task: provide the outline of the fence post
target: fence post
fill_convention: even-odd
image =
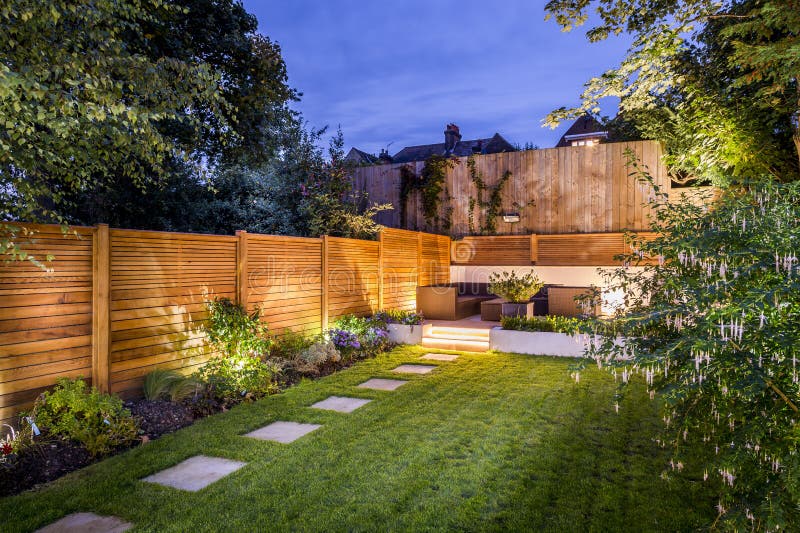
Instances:
[[[238,239],[237,244],[236,270],[237,282],[237,296],[238,304],[242,306],[247,312],[248,301],[249,285],[247,237],[247,232],[243,230],[237,230],[236,235]]]
[[[109,228],[107,224],[98,224],[93,231],[92,277],[92,383],[100,392],[109,392],[110,377],[110,243]]]
[[[530,234],[530,262],[534,264],[538,261],[538,234]]]
[[[324,332],[328,327],[328,294],[329,290],[328,253],[328,235],[323,235],[321,239],[321,322],[321,327]]]
[[[422,233],[417,231],[417,286],[422,286],[423,282],[423,273],[422,244]]]
[[[382,228],[379,234],[378,263],[378,310],[384,310],[384,232]]]

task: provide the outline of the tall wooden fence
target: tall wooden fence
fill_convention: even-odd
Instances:
[[[670,183],[661,161],[661,145],[654,141],[633,142],[532,150],[474,156],[477,169],[488,187],[493,187],[507,170],[513,174],[502,190],[502,212],[520,214],[520,221],[511,223],[497,218],[497,234],[519,234],[601,233],[646,229],[650,208],[643,205],[649,193],[634,180],[626,151],[630,150],[663,189],[668,191]],[[401,164],[358,167],[352,172],[355,187],[368,193],[372,201],[393,204],[394,210],[378,214],[378,222],[390,227],[401,228],[400,203]],[[452,208],[450,235],[467,235],[472,233],[470,226],[470,199],[477,200],[477,192],[467,166],[467,158],[455,158],[455,167],[447,171],[446,184],[447,192],[442,194],[442,209]],[[430,231],[422,213],[419,193],[412,193],[407,200],[405,228]],[[473,228],[478,229],[482,216],[477,208],[472,208]],[[421,173],[424,162],[407,164],[418,177]],[[488,190],[483,199],[488,200]]]
[[[416,285],[449,281],[449,238],[386,228],[377,242],[325,237],[317,239],[260,235],[241,232],[234,236],[188,234],[111,229],[103,225],[92,228],[73,228],[65,235],[58,226],[25,226],[37,230],[32,239],[21,243],[23,250],[41,256],[51,252],[55,257],[48,272],[29,262],[0,263],[0,422],[28,407],[37,395],[61,377],[87,376],[100,390],[109,390],[125,397],[138,395],[144,376],[157,367],[192,372],[212,354],[202,327],[207,318],[206,300],[224,296],[242,303],[251,311],[258,306],[273,331],[288,328],[317,333],[342,314],[368,314],[382,307],[415,309]]]

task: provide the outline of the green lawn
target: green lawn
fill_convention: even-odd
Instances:
[[[202,420],[195,425],[65,477],[37,491],[0,500],[3,532],[34,530],[72,512],[87,511],[124,518],[145,531],[246,531],[299,530],[303,531],[446,530],[671,531],[695,529],[713,521],[713,500],[700,483],[683,477],[659,478],[668,456],[657,451],[650,438],[659,423],[654,406],[641,390],[627,397],[618,416],[612,408],[613,381],[601,371],[586,371],[577,385],[569,378],[569,360],[504,354],[463,355],[455,362],[434,363],[440,367],[430,374],[407,377],[412,381],[392,393],[353,388],[370,377],[399,377],[389,371],[399,363],[418,361],[425,349],[406,346],[327,378],[303,383],[282,394]],[[199,453],[249,462],[246,467],[194,494],[137,481]],[[321,423],[323,427],[291,444],[264,442],[239,436],[276,420]],[[370,398],[376,400],[348,415],[306,407],[333,394]]]

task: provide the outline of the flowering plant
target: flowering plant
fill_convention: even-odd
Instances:
[[[602,340],[591,346],[588,356],[611,372],[625,384],[635,375],[642,375],[652,394],[663,394],[665,432],[656,442],[675,451],[668,469],[694,469],[719,492],[717,520],[733,530],[800,529],[800,409],[800,326],[800,269],[796,250],[800,241],[800,183],[751,182],[724,191],[711,207],[696,205],[686,199],[672,204],[645,174],[640,183],[652,189],[654,240],[630,236],[632,251],[624,257],[625,266],[606,273],[608,287],[624,294],[624,313],[616,323],[615,336],[600,330]],[[695,446],[706,447],[709,458],[692,465],[685,451]],[[572,369],[578,373],[584,363]],[[617,334],[626,339],[618,343]]]
[[[422,313],[416,312],[393,309],[386,310],[382,310],[374,314],[371,318],[376,321],[386,324],[419,325],[424,322],[424,317]]]
[[[361,348],[361,344],[356,334],[352,332],[342,329],[331,329],[329,332],[330,339],[338,350],[355,350]]]

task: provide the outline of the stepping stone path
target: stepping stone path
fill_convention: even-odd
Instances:
[[[453,361],[455,360],[460,356],[452,354],[428,353],[421,357],[421,359],[441,361]]]
[[[145,481],[184,490],[195,492],[200,490],[243,467],[246,463],[227,459],[202,456],[194,456],[172,467],[142,479]]]
[[[392,372],[397,373],[424,374],[426,374],[437,368],[436,366],[426,365],[408,364],[404,364],[399,366],[392,370]]]
[[[368,399],[352,398],[346,397],[332,396],[324,400],[316,403],[311,406],[313,408],[336,411],[336,412],[349,413],[372,401]]]
[[[66,516],[55,522],[37,531],[37,533],[64,533],[68,532],[95,533],[121,533],[131,529],[133,525],[113,516],[100,516],[93,513],[75,513]]]
[[[307,434],[312,432],[322,425],[301,423],[286,421],[277,421],[247,434],[245,436],[261,440],[275,441],[281,443],[288,444]]]
[[[358,385],[359,388],[364,388],[376,390],[392,391],[407,383],[407,381],[403,380],[372,378],[365,382]]]

